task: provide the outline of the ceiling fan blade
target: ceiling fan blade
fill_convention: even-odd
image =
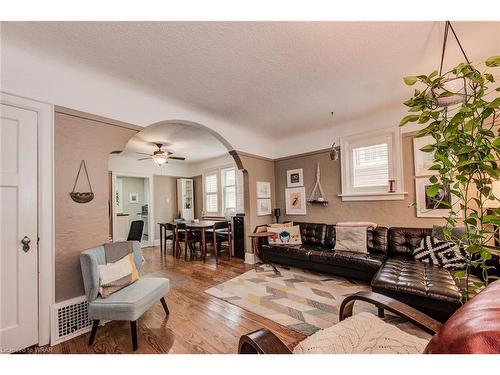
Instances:
[[[136,159],[139,161],[147,160],[151,160],[153,158],[150,157],[146,158]]]
[[[178,160],[184,160],[187,158],[183,157],[173,157],[171,156],[167,159]]]
[[[137,154],[150,156],[150,157],[153,155],[149,154],[140,152],[136,152]]]

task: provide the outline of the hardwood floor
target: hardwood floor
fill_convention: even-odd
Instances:
[[[200,260],[185,261],[181,259],[175,259],[170,255],[161,255],[158,246],[143,249],[146,262],[141,273],[146,276],[163,276],[169,278],[171,283],[171,290],[165,298],[170,310],[170,316],[166,317],[160,301],[137,321],[138,341],[139,349],[134,353],[237,353],[237,345],[241,335],[262,327],[267,327],[278,335],[287,345],[292,346],[305,338],[305,336],[255,314],[204,293],[205,290],[245,272],[253,267],[236,258],[228,260],[227,255],[222,255],[217,266],[213,257],[209,257],[205,264]],[[90,332],[53,347],[52,353],[132,353],[132,348],[129,322],[113,321],[99,328],[93,345],[88,347],[87,342]]]

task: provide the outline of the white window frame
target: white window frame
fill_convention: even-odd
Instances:
[[[402,161],[402,136],[399,128],[390,128],[368,133],[340,137],[341,157],[341,166],[342,194],[339,195],[343,201],[393,200],[401,200],[405,198],[406,192],[404,192]],[[388,147],[388,159],[389,179],[395,180],[394,187],[395,192],[391,193],[388,192],[388,187],[375,187],[353,188],[353,169],[352,150],[356,148],[365,147],[383,143],[387,143]]]
[[[228,209],[232,209],[236,210],[237,206],[237,172],[236,167],[233,166],[225,168],[221,168],[220,172],[221,176],[221,183],[220,185],[221,187],[222,199],[221,201],[222,209],[221,211],[224,215]],[[235,200],[235,204],[234,207],[229,207],[231,208],[226,207],[226,189],[229,187],[234,187]],[[234,172],[234,184],[230,185],[226,184],[226,182],[225,173],[231,170],[235,171]]]
[[[232,164],[228,164],[214,168],[203,170],[202,176],[203,192],[203,211],[202,213],[203,217],[221,217],[221,218],[225,216],[225,208],[224,196],[223,189],[224,191],[223,171],[229,169],[234,169],[236,178],[235,182],[236,200],[236,206],[235,210],[238,211],[238,196],[240,187],[239,174],[236,165]],[[218,190],[217,191],[217,200],[218,212],[206,212],[206,197],[205,180],[206,176],[210,175],[215,174],[217,175]]]
[[[216,169],[214,170],[210,170],[203,174],[203,209],[204,215],[209,216],[220,216],[220,203],[221,199],[220,178],[220,170]],[[215,193],[208,193],[206,190],[206,177],[216,175],[217,189]],[[208,195],[215,195],[217,198],[217,211],[207,211],[207,207],[206,200]]]

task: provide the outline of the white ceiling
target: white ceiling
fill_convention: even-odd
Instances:
[[[219,157],[228,153],[227,148],[213,135],[207,130],[187,124],[169,123],[159,123],[146,127],[129,140],[121,155],[138,159],[146,156],[138,155],[137,152],[152,154],[157,148],[156,143],[163,143],[162,150],[172,152],[172,156],[181,157],[185,157],[186,161],[169,160],[169,163],[180,164],[194,163],[200,161]],[[150,161],[144,161],[145,164]]]
[[[162,96],[169,97],[228,121],[234,125],[277,141],[346,124],[372,113],[384,113],[399,108],[410,92],[400,79],[405,75],[429,72],[438,68],[443,34],[443,22],[19,22],[2,22],[2,39],[64,59],[73,64],[90,66],[114,77],[130,81]],[[454,26],[470,59],[476,63],[500,52],[500,23],[454,22]],[[449,67],[463,59],[454,40],[449,39],[445,65]]]

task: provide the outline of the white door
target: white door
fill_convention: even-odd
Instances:
[[[38,343],[38,285],[37,218],[37,112],[1,104],[0,120],[0,247],[0,347],[2,352],[13,352]]]

